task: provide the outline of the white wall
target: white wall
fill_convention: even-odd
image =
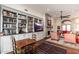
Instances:
[[[57,32],[57,26],[61,26],[61,19],[59,18],[55,19],[54,17],[53,19],[53,31],[56,32]]]
[[[28,6],[23,5],[19,5],[15,4],[17,5],[10,4],[12,5],[7,4],[9,5],[4,5],[15,9],[25,12],[26,12],[24,9],[28,9],[29,11],[26,13],[29,13],[36,16],[43,18],[44,22],[44,26],[45,25],[45,21],[44,14],[41,13],[36,10],[33,9]],[[12,35],[8,35],[10,36],[5,36],[1,37],[1,53],[7,53],[13,51],[12,46],[11,37]],[[13,35],[14,36],[16,40],[19,40],[27,38],[32,38],[32,34],[34,33],[27,33],[25,34]],[[37,41],[45,37],[45,30],[44,28],[44,31],[40,32],[35,32],[35,33],[37,36]],[[45,26],[43,27],[45,28]]]

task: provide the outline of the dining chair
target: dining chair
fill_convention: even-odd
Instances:
[[[12,41],[13,53],[16,54],[17,54],[16,47],[16,42],[15,37],[11,36],[13,37],[11,37]]]

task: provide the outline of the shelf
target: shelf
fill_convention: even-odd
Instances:
[[[26,22],[26,19],[18,19],[21,20],[25,20]]]
[[[25,24],[23,23],[19,23],[17,24],[22,24],[26,25],[26,22]]]
[[[27,28],[22,26],[21,26],[18,28]]]
[[[5,24],[15,24],[17,23],[9,22],[2,22]]]
[[[16,19],[16,17],[4,16],[2,17],[9,18]]]
[[[16,30],[13,28],[2,28],[5,30]]]

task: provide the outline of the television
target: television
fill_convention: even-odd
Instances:
[[[43,24],[35,23],[34,24],[34,31],[36,32],[43,31]]]

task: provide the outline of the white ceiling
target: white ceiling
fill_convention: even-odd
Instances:
[[[32,8],[33,8],[33,9],[38,11],[42,13],[46,13],[47,12],[51,15],[55,17],[56,15],[57,17],[60,16],[60,11],[63,11],[63,15],[66,15],[77,16],[78,18],[79,14],[79,4],[26,4],[24,5]]]

